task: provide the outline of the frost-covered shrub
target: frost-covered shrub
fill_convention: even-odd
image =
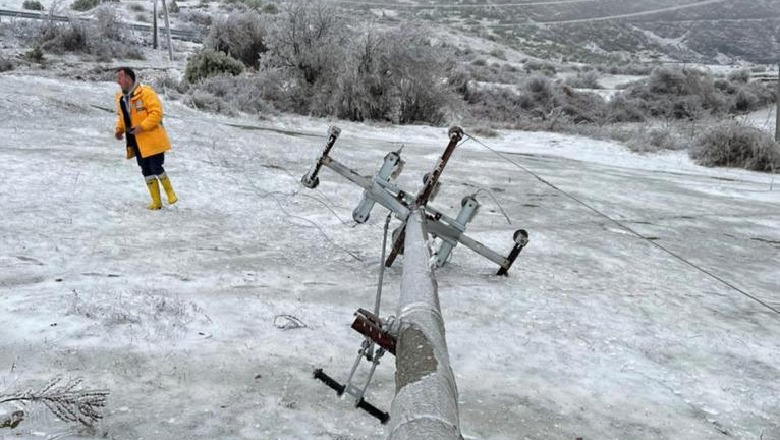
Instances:
[[[41,64],[45,63],[46,61],[44,54],[40,46],[36,46],[24,53],[23,58],[28,61]]]
[[[193,89],[189,95],[192,106],[198,109],[234,116],[236,112],[225,100],[218,97],[205,91],[197,89]]]
[[[78,11],[87,11],[95,8],[100,4],[100,0],[75,0],[71,5],[71,9]]]
[[[736,114],[745,113],[759,109],[776,102],[776,90],[758,81],[743,83],[739,81],[730,84],[724,91],[729,98],[729,113]]]
[[[182,93],[185,91],[184,86],[178,77],[168,72],[164,73],[153,78],[151,82],[153,89],[160,91],[165,94],[171,91],[178,93]]]
[[[527,74],[512,64],[506,63],[479,63],[477,59],[476,61],[462,64],[458,66],[458,70],[468,73],[470,80],[488,82],[507,84],[518,84]]]
[[[222,6],[227,9],[233,9],[261,11],[263,8],[263,0],[225,0]]]
[[[648,133],[649,145],[661,149],[667,149],[676,148],[676,144],[675,144],[672,136],[668,130],[657,128],[652,128]]]
[[[183,22],[187,22],[202,26],[210,26],[213,21],[213,17],[208,13],[192,9],[188,9],[183,11],[178,15],[178,19]]]
[[[606,122],[607,109],[603,98],[597,94],[584,92],[577,92],[565,86],[562,90],[564,95],[560,101],[561,112],[568,122],[577,124],[586,123],[594,123],[601,124]]]
[[[654,116],[667,117],[677,119],[694,119],[705,111],[716,114],[721,112],[727,108],[727,103],[723,96],[717,93],[712,75],[702,71],[693,69],[656,68],[651,74],[644,88],[633,89],[633,94],[646,99],[651,104],[650,111]]]
[[[233,76],[214,76],[203,80],[190,88],[189,95],[193,97],[193,102],[200,107],[223,113],[233,113],[237,111],[248,113],[266,113],[275,111],[273,106],[264,99],[265,82],[263,77]]]
[[[633,63],[623,64],[617,64],[613,63],[605,66],[603,65],[596,67],[599,71],[617,75],[633,75],[642,76],[650,74],[654,67],[653,65],[647,64],[637,64]]]
[[[598,81],[599,76],[597,72],[592,70],[583,72],[579,72],[573,77],[569,77],[565,79],[565,84],[571,87],[577,88],[588,89],[600,89],[602,88]]]
[[[0,72],[3,72],[11,70],[14,68],[14,64],[11,60],[7,58],[2,55],[0,55]]]
[[[379,108],[374,109],[372,118],[386,119],[401,123],[425,122],[436,124],[444,122],[445,112],[455,104],[456,96],[444,79],[451,67],[448,61],[439,50],[431,45],[429,35],[421,29],[404,27],[378,34],[377,39],[383,43],[375,46],[375,53],[370,53],[371,39],[367,38],[354,48],[350,58],[354,60],[361,74],[356,77],[366,94],[382,104]],[[364,94],[358,89],[358,94]]]
[[[639,152],[654,152],[662,150],[679,150],[686,147],[679,141],[679,136],[676,136],[668,129],[657,127],[649,128],[643,124],[633,130],[633,134],[625,143],[632,151]]]
[[[204,48],[189,59],[185,70],[185,78],[189,83],[193,84],[202,79],[214,76],[227,74],[232,75],[239,75],[243,70],[243,64],[239,61],[221,52],[217,52],[211,49]]]
[[[556,87],[552,80],[545,76],[536,74],[529,77],[521,84],[520,105],[524,110],[529,111],[544,120],[552,116],[553,110],[562,105],[562,100]]]
[[[48,22],[43,28],[38,40],[42,49],[48,51],[56,53],[71,52],[75,52],[90,53],[90,42],[95,41],[97,36],[93,29],[87,23],[75,20],[64,23]]]
[[[504,123],[516,126],[525,125],[530,121],[543,121],[542,128],[553,129],[561,122],[577,124],[586,123],[603,123],[606,119],[606,107],[603,99],[595,94],[578,92],[567,86],[561,86],[543,75],[534,75],[524,80],[517,90],[505,88],[485,87],[479,88],[467,87],[466,98],[471,115],[477,119],[493,123]]]
[[[706,166],[717,166],[738,167],[757,171],[774,172],[780,169],[780,146],[767,134],[755,128],[735,123],[719,125],[709,130],[700,137],[690,151],[690,156],[699,163]]]
[[[40,1],[36,0],[25,0],[22,5],[22,8],[28,10],[44,11],[44,8]]]
[[[442,123],[448,114],[461,104],[447,79],[453,63],[432,44],[433,39],[419,28],[408,26],[379,30],[375,28],[353,26],[329,4],[317,2],[285,3],[276,14],[264,14],[254,11],[237,12],[214,22],[204,49],[189,60],[184,77],[191,87],[189,93],[192,103],[199,107],[221,112],[240,111],[249,112],[286,111],[319,116],[333,116],[353,120],[382,120],[400,123],[426,122],[436,124]],[[256,68],[258,72],[237,78],[224,77],[241,73],[244,65]]]
[[[124,25],[115,7],[104,5],[96,9],[94,14],[95,16],[97,27],[97,31],[100,37],[115,41],[122,41],[126,39],[126,34]]]
[[[648,79],[631,84],[614,99],[623,99],[614,105],[636,107],[641,104],[644,116],[668,119],[698,120],[709,115],[720,115],[742,113],[758,109],[776,100],[773,90],[759,82],[747,80],[746,72],[739,71],[726,78],[715,79],[710,73],[694,69],[680,69],[664,67],[653,70]]]
[[[242,62],[247,66],[255,68],[259,66],[259,61],[262,53],[266,52],[267,48],[264,39],[266,33],[259,13],[252,11],[236,13],[217,19],[211,25],[206,45],[215,50],[226,54]]]
[[[521,107],[521,97],[517,92],[503,88],[485,88],[467,92],[467,99],[469,114],[478,121],[483,121],[491,124],[509,126],[517,126],[522,122],[531,119]]]
[[[321,116],[331,115],[353,120],[375,119],[401,123],[424,122],[436,124],[442,123],[448,111],[458,100],[446,80],[451,64],[431,43],[431,39],[422,29],[409,26],[385,30],[352,27],[330,6],[320,3],[286,4],[281,12],[270,19],[267,37],[268,51],[261,62],[264,73],[280,80],[270,82],[264,93],[266,99],[282,110]]]
[[[115,58],[144,59],[144,54],[141,48],[128,40],[120,19],[115,8],[105,5],[95,11],[95,21],[87,22],[75,19],[65,22],[45,21],[37,25],[37,32],[31,43],[45,51],[59,53],[72,52],[95,55],[99,61],[108,62]]]
[[[649,105],[647,101],[641,98],[628,98],[621,94],[613,97],[607,104],[607,120],[610,122],[644,122],[647,118],[649,111]]]
[[[730,72],[727,76],[728,81],[733,82],[737,82],[745,84],[749,82],[750,76],[750,71],[746,69],[741,69],[734,71]]]
[[[290,81],[302,87],[313,86],[325,76],[332,76],[343,59],[345,48],[350,40],[351,35],[345,21],[337,14],[334,7],[320,2],[287,3],[281,13],[274,16],[269,20],[269,29],[267,41],[269,51],[265,61],[265,67],[285,69],[291,76]]]
[[[528,73],[540,72],[545,75],[550,76],[554,75],[558,71],[554,64],[546,61],[539,61],[529,60],[524,63],[524,70]]]

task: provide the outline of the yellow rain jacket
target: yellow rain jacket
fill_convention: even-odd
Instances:
[[[129,101],[129,109],[131,122],[133,127],[140,127],[140,132],[134,135],[142,158],[144,158],[170,150],[171,146],[170,141],[162,123],[163,111],[161,103],[157,95],[149,86],[139,85],[134,88]],[[116,95],[116,102],[118,117],[116,124],[116,133],[125,133],[126,129],[120,103],[123,95],[119,91]],[[127,159],[134,157],[132,149],[128,147]]]

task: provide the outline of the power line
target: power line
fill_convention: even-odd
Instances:
[[[673,252],[664,246],[652,240],[617,220],[555,185],[551,182],[543,178],[534,172],[470,135],[465,134],[470,138],[488,150],[532,176],[541,182],[559,192],[568,198],[609,221],[620,228],[641,239],[651,244],[681,262],[705,274],[715,280],[763,306],[776,314],[780,314],[780,309],[774,307],[757,297],[736,286],[732,283],[704,268],[696,264]]]
[[[363,262],[365,260],[338,243],[328,235],[318,223],[308,218],[298,215],[292,214],[279,199],[277,196],[282,196],[291,198],[299,194],[295,190],[291,195],[280,191],[270,191],[260,187],[251,179],[247,173],[243,171],[239,171],[252,191],[261,199],[272,199],[278,206],[281,212],[286,215],[288,219],[297,219],[308,223],[318,230],[325,240],[335,247],[359,262]],[[315,197],[309,196],[309,198],[314,199],[330,209],[332,214],[343,224],[347,224],[338,215],[323,202]],[[240,186],[239,180],[233,176],[228,177]],[[282,168],[291,177],[293,177],[286,169]],[[288,220],[287,224],[295,224]],[[188,118],[180,118],[185,120]],[[223,128],[219,130],[225,131]],[[229,165],[225,159],[225,163]]]

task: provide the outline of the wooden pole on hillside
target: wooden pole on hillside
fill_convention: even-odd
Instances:
[[[775,138],[775,142],[780,142],[780,63],[778,63],[778,78],[777,82],[776,105],[776,117]]]
[[[158,49],[158,21],[157,0],[153,0],[153,49]]]
[[[173,61],[173,50],[171,42],[171,32],[169,18],[168,10],[166,0],[161,0],[163,8],[166,30],[166,35],[169,54],[170,61]]]

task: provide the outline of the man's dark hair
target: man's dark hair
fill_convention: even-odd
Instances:
[[[121,67],[116,70],[116,72],[123,72],[127,75],[135,82],[136,78],[135,73],[131,68],[127,67]]]

